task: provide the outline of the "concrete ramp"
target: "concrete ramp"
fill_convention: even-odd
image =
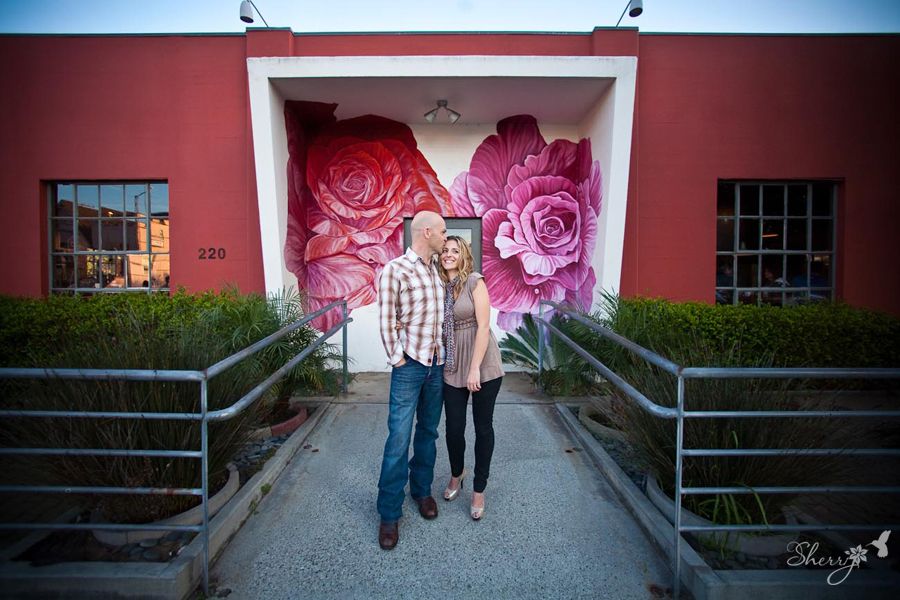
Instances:
[[[387,429],[387,379],[382,376],[360,376],[342,402],[332,403],[303,448],[213,566],[211,579],[220,595],[230,591],[229,598],[269,600],[298,598],[335,599],[579,598],[648,599],[672,584],[669,568],[566,429],[552,403],[532,392],[521,374],[512,374],[495,410],[496,445],[486,497],[486,514],[480,523],[467,516],[472,481],[467,477],[464,493],[450,504],[439,497],[449,476],[442,422],[433,490],[440,513],[436,520],[424,521],[408,497],[400,524],[400,541],[393,551],[380,550],[377,540],[378,516],[375,507],[380,462]],[[474,435],[470,419],[467,437],[467,468],[471,468]]]

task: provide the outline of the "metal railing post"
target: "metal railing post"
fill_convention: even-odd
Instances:
[[[209,526],[208,495],[209,491],[208,482],[208,395],[208,381],[204,378],[200,383],[201,441],[201,477],[203,525],[202,529],[204,558],[203,563],[203,588],[205,596],[209,596]]]
[[[680,596],[681,526],[683,454],[682,455],[684,430],[684,378],[679,374],[677,381],[676,453],[675,460],[675,485],[674,498],[675,502],[674,529],[675,544],[674,553],[674,568],[673,599],[678,600]]]
[[[346,300],[342,303],[342,321],[344,321],[342,332],[342,393],[346,394],[348,390],[348,325],[347,321],[348,313],[348,308]]]
[[[684,457],[696,456],[899,456],[900,450],[893,448],[713,448],[685,448],[685,419],[794,419],[799,417],[833,419],[860,418],[883,418],[900,419],[900,410],[787,409],[778,405],[774,411],[764,407],[753,410],[686,410],[686,379],[756,379],[763,378],[786,379],[804,378],[819,379],[900,379],[900,368],[812,368],[682,367],[574,311],[553,301],[541,300],[538,321],[538,374],[543,370],[543,348],[552,335],[566,345],[644,411],[658,418],[674,419],[676,424],[674,483],[674,514],[670,520],[673,524],[674,551],[670,555],[674,580],[671,590],[675,599],[680,598],[682,542],[687,553],[690,547],[682,538],[682,533],[699,534],[707,532],[757,532],[880,531],[900,529],[900,525],[888,523],[868,523],[845,524],[815,523],[720,525],[716,524],[704,525],[685,524],[682,513],[683,497],[688,496],[726,494],[819,494],[872,493],[900,495],[900,486],[884,485],[857,485],[755,486],[741,485],[701,487],[684,483]],[[653,365],[677,379],[676,407],[659,405],[646,396],[579,345],[558,328],[543,320],[545,304],[586,326],[591,330]]]
[[[202,586],[204,594],[209,595],[210,544],[209,483],[209,423],[233,418],[246,409],[298,364],[344,328],[343,369],[343,387],[346,392],[348,379],[347,324],[349,319],[346,301],[335,301],[200,371],[188,370],[45,368],[0,368],[0,379],[47,380],[181,382],[200,382],[199,411],[186,413],[174,412],[138,412],[99,410],[33,410],[0,406],[0,420],[7,418],[138,419],[155,422],[199,422],[201,436],[199,449],[186,450],[113,448],[0,448],[0,455],[159,457],[200,459],[201,487],[135,486],[7,485],[0,483],[0,493],[97,494],[192,496],[201,498],[202,524],[159,526],[151,523],[133,524],[103,523],[9,523],[0,518],[0,530],[42,530],[79,531],[90,530],[129,531],[155,531],[160,530],[193,532],[202,535]],[[332,327],[250,391],[226,408],[209,410],[209,383],[211,379],[243,360],[302,327],[317,317],[337,308],[340,303],[342,307],[343,322]],[[195,570],[190,574],[192,583]]]
[[[538,372],[538,380],[541,390],[544,391],[543,374],[543,360],[545,337],[545,333],[543,324],[544,312],[544,306],[543,302],[539,302],[539,309],[538,332],[538,346],[537,350]]]

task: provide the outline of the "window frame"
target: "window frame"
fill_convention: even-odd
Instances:
[[[806,302],[836,300],[836,277],[838,198],[839,182],[834,180],[746,180],[725,179],[717,181],[716,216],[716,271],[715,300],[717,304],[746,304],[786,306]],[[789,262],[792,256],[805,256],[805,285],[791,285]],[[801,249],[789,249],[789,224],[804,221],[805,248]],[[780,285],[764,285],[763,279],[767,263],[772,264],[771,257],[780,257]],[[805,186],[805,214],[791,214],[791,187]],[[781,186],[781,215],[768,214],[766,207],[766,191]],[[744,241],[750,241],[742,227],[742,222],[757,223],[758,231],[754,248],[741,247]],[[824,231],[814,225],[822,222],[830,223],[825,229],[830,239],[826,250],[814,245],[814,238]],[[819,204],[814,205],[821,196],[822,186],[829,186],[828,214],[819,214]],[[813,280],[817,263],[827,265],[827,279],[823,285],[815,285]],[[731,214],[722,214],[723,200],[723,186],[731,186]],[[731,285],[720,285],[719,276],[721,266],[727,264],[730,257]],[[749,266],[753,285],[741,285],[741,269]],[[766,248],[765,238],[781,236],[781,248]],[[720,249],[720,238],[723,232],[730,236],[731,249]],[[743,198],[743,189],[756,186],[757,198]],[[742,200],[756,205],[755,211],[745,209]],[[773,231],[766,234],[767,223],[778,222]],[[732,221],[730,234],[720,224]],[[747,256],[756,261],[746,261]]]
[[[165,243],[166,232],[163,233],[162,244],[155,244],[153,232],[159,229],[159,221],[164,221],[164,227],[170,232],[169,181],[157,179],[141,180],[55,180],[46,183],[48,271],[47,280],[49,294],[135,293],[169,292],[171,288],[171,245]],[[132,260],[139,260],[141,265],[146,265],[146,285],[137,286],[130,284]],[[97,205],[86,208],[95,215],[83,215],[79,195],[86,188],[95,188]],[[165,186],[166,212],[153,212],[153,186]],[[61,189],[67,186],[71,188],[71,197],[64,200],[71,202],[71,215],[57,216]],[[103,189],[118,188],[121,201],[121,212],[117,215],[118,201],[115,207],[104,206]],[[56,248],[55,239],[59,234],[59,225],[68,221],[72,239]],[[134,196],[135,213],[128,213],[128,186],[140,186],[144,189]],[[92,247],[82,248],[80,233],[86,225],[90,227]],[[154,264],[163,259],[169,264],[168,268],[160,269],[159,285],[154,285]],[[57,277],[57,261],[71,269],[71,277]],[[85,275],[96,269],[93,286],[84,285]],[[129,238],[129,223],[135,224],[134,245]],[[113,287],[107,282],[122,277],[122,285]],[[144,196],[143,215],[137,206],[139,196]],[[106,231],[115,231],[116,225],[120,230],[105,241]],[[146,249],[141,249],[141,224],[143,228]],[[116,240],[118,248],[109,248]],[[71,279],[72,286],[62,286]],[[113,265],[112,270],[107,273],[109,265]],[[153,251],[158,247],[166,251]]]

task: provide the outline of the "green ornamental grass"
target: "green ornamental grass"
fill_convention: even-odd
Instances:
[[[243,295],[231,289],[220,293],[137,294],[97,295],[92,297],[56,296],[41,300],[0,298],[0,344],[3,366],[79,368],[202,370],[302,317],[301,297],[290,291],[268,298],[253,294]],[[77,381],[71,380],[0,381],[0,406],[7,409],[142,412],[199,412],[200,385],[196,382]],[[200,450],[200,428],[197,422],[136,419],[55,418],[51,419],[9,418],[0,423],[0,445],[30,447]],[[198,459],[125,457],[63,457],[4,458],[0,467],[5,483],[59,485],[151,487],[200,487],[200,463]],[[259,400],[234,419],[209,424],[209,480],[213,490],[225,480],[227,463],[246,441],[249,433],[294,392],[334,392],[338,385],[334,360],[341,355],[327,343],[305,360]],[[215,410],[230,406],[319,336],[312,328],[303,327],[210,380],[207,408]],[[170,516],[200,503],[196,496],[166,496],[100,495],[82,500],[87,509],[98,510],[111,522],[146,522]]]

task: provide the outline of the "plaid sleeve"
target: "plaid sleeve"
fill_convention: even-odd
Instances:
[[[387,355],[389,364],[393,365],[399,362],[403,356],[403,350],[397,326],[397,304],[399,300],[400,284],[394,265],[388,263],[382,272],[379,282],[378,296],[380,332],[382,341]]]

